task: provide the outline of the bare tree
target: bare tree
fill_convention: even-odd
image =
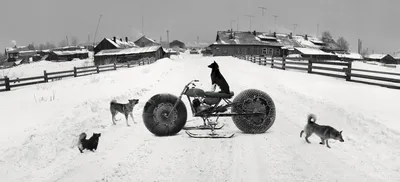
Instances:
[[[30,50],[35,50],[35,48],[34,43],[30,44],[28,46],[29,51]]]
[[[341,49],[348,51],[349,49],[349,44],[343,37],[339,37],[337,40],[337,43]]]
[[[329,31],[326,31],[322,32],[322,38],[325,39],[332,39],[332,35],[331,34]]]
[[[71,45],[73,46],[77,46],[78,44],[78,38],[76,36],[72,36],[71,41]]]
[[[60,47],[64,47],[68,45],[66,41],[67,40],[61,40],[58,45]]]
[[[52,49],[57,47],[52,43],[48,42],[47,42],[46,41],[45,49]]]

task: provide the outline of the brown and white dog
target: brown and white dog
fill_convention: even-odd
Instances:
[[[132,113],[134,106],[138,104],[139,100],[140,99],[128,99],[129,102],[124,104],[116,102],[117,101],[113,100],[110,103],[110,110],[112,117],[112,121],[114,125],[116,124],[115,121],[116,121],[115,116],[118,112],[124,114],[126,119],[126,122],[127,126],[131,126],[128,123],[128,115],[130,115],[135,124],[136,123],[135,121]]]

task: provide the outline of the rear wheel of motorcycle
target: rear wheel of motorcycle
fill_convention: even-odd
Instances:
[[[178,101],[178,97],[174,95],[170,94],[157,94],[150,98],[146,103],[144,107],[142,115],[143,121],[146,127],[149,131],[157,136],[166,136],[173,135],[179,132],[183,128],[186,123],[187,117],[187,112],[185,104],[180,100],[179,100],[178,104],[174,110],[173,105]],[[167,117],[171,110],[172,112],[169,117]]]
[[[232,116],[232,119],[237,128],[245,133],[250,133],[254,134],[263,133],[267,131],[273,124],[275,120],[276,114],[275,105],[271,97],[266,93],[260,90],[254,89],[249,89],[243,91],[236,96],[232,102],[236,103],[232,108],[232,112],[237,113],[249,113],[260,112],[264,114],[260,116],[252,115],[243,116],[237,115]]]

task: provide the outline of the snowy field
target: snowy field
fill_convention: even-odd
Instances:
[[[400,113],[396,106],[400,101],[400,91],[392,89],[349,82],[339,79],[301,72],[273,69],[230,57],[207,57],[186,54],[179,56],[160,60],[152,64],[94,75],[23,87],[0,93],[1,126],[0,131],[0,171],[1,181],[136,181],[253,181],[395,181],[400,179]],[[153,94],[169,92],[177,95],[189,80],[200,79],[199,88],[210,89],[210,71],[207,67],[213,60],[217,61],[232,90],[237,94],[246,89],[253,88],[264,90],[273,98],[277,111],[277,117],[274,125],[264,134],[253,135],[240,133],[229,117],[218,120],[227,125],[221,130],[237,132],[232,139],[199,139],[189,138],[182,130],[178,135],[169,137],[156,137],[147,130],[142,122],[141,113],[145,103]],[[330,141],[331,149],[319,144],[320,139],[314,135],[310,138],[311,144],[306,143],[299,135],[305,124],[307,113],[317,114],[317,123],[332,126],[343,132],[345,142]],[[134,110],[135,125],[130,119],[131,127],[126,127],[124,117],[119,113],[117,125],[112,125],[109,103],[113,98],[122,103],[131,98],[139,98],[140,102]],[[81,154],[73,143],[81,132],[91,133],[101,132],[98,150]],[[187,125],[197,125],[203,123],[200,119],[194,118],[189,114]],[[28,64],[24,72],[34,72]],[[37,66],[35,71],[41,73],[44,68]],[[65,69],[73,67],[69,64]]]

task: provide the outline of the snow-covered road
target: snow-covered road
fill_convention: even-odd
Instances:
[[[395,181],[400,179],[400,125],[397,120],[400,116],[395,104],[400,103],[400,91],[391,89],[348,82],[344,80],[298,72],[285,71],[261,66],[231,57],[206,57],[185,54],[181,56],[160,60],[153,64],[95,75],[24,87],[13,91],[0,93],[1,124],[0,133],[0,174],[2,181],[175,181],[331,181]],[[177,136],[163,137],[156,137],[147,130],[142,122],[141,113],[145,102],[154,94],[167,92],[178,95],[185,84],[192,79],[200,79],[199,88],[210,89],[210,70],[206,66],[215,60],[220,66],[221,70],[236,95],[247,88],[255,88],[267,92],[274,100],[277,111],[276,123],[264,134],[253,135],[240,133],[229,117],[219,120],[227,125],[221,130],[237,133],[232,139],[199,139],[189,138],[182,130]],[[331,149],[319,144],[319,138],[312,136],[308,145],[299,135],[306,122],[306,115],[311,112],[317,115],[317,123],[332,126],[343,131],[345,143],[330,141]],[[121,102],[127,102],[127,98],[140,98],[140,103],[134,108],[134,118],[139,123],[126,127],[122,114],[116,117],[122,119],[113,127],[108,103],[114,98]],[[74,141],[81,132],[102,132],[98,151],[81,154],[76,147],[72,147]],[[201,120],[194,118],[189,114],[187,126],[201,124]]]

